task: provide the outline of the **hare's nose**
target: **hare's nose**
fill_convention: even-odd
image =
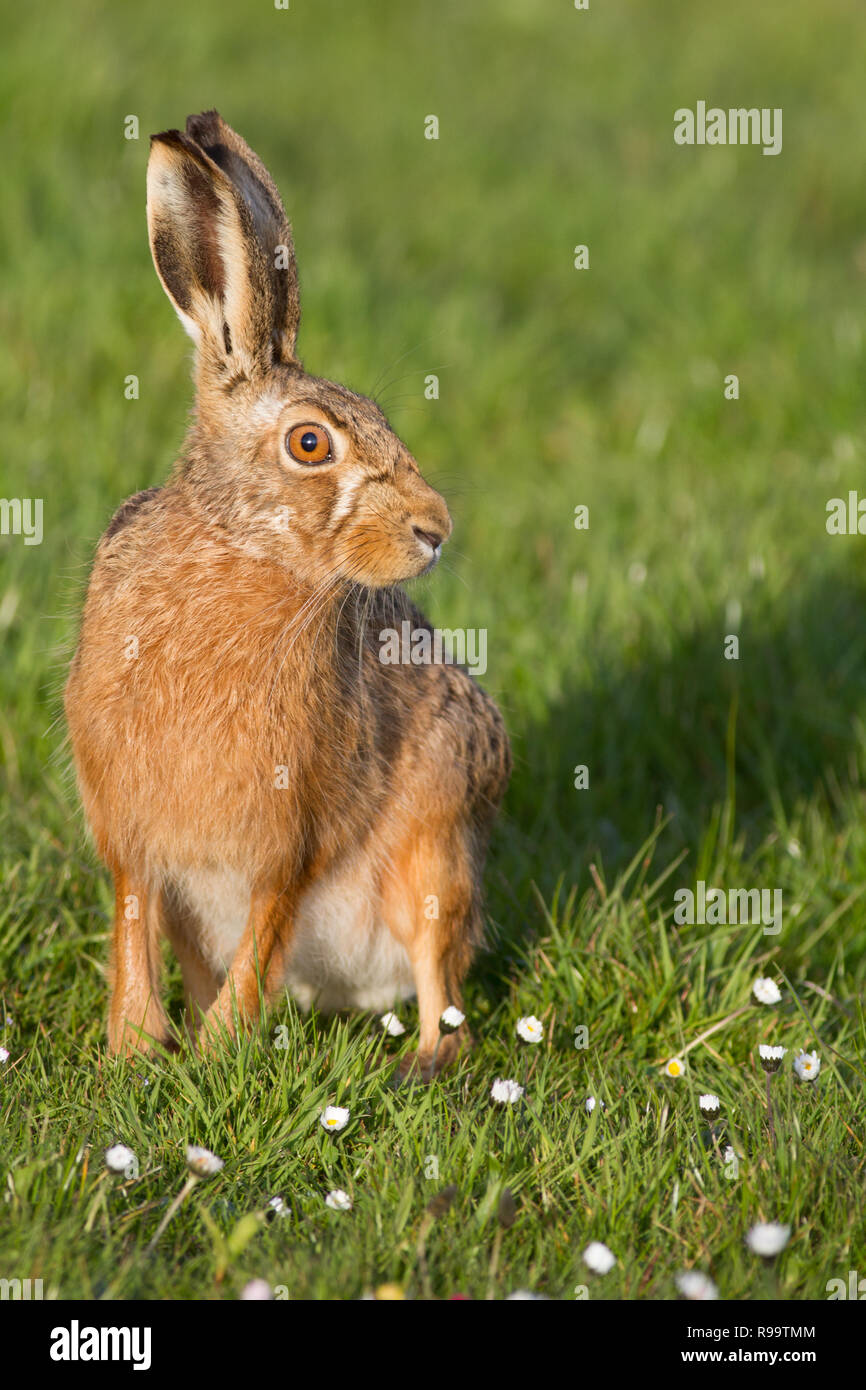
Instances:
[[[428,545],[435,551],[440,547],[443,541],[443,535],[434,532],[425,530],[415,525],[413,529],[415,535],[423,542]]]

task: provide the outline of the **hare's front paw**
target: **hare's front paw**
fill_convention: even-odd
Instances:
[[[467,1030],[461,1028],[457,1032],[440,1037],[438,1048],[428,1050],[418,1050],[408,1054],[400,1061],[397,1071],[399,1081],[412,1080],[431,1081],[436,1074],[453,1064],[459,1055],[471,1047],[472,1039]]]
[[[177,1040],[173,1034],[167,1019],[161,1010],[153,1009],[147,1013],[142,1024],[134,1025],[118,1011],[113,1010],[109,1018],[108,1035],[108,1049],[109,1055],[131,1059],[141,1055],[171,1053],[177,1050]]]

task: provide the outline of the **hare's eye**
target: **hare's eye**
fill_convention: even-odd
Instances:
[[[330,437],[325,429],[316,425],[308,424],[295,427],[288,433],[285,441],[287,450],[292,458],[301,463],[310,464],[318,464],[331,459],[332,445]]]

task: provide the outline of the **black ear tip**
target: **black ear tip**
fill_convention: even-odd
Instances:
[[[222,124],[219,113],[215,107],[198,114],[192,114],[187,117],[186,124],[186,134],[201,144],[208,137],[214,138]]]
[[[183,142],[183,133],[176,129],[170,129],[150,135],[150,144],[161,143],[175,146]]]

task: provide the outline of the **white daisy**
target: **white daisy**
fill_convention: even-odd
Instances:
[[[224,1167],[224,1161],[205,1148],[188,1145],[186,1149],[186,1158],[187,1164],[193,1174],[200,1178],[212,1177]]]
[[[517,1033],[525,1042],[536,1043],[543,1040],[543,1022],[534,1016],[527,1016],[519,1019],[516,1026]]]
[[[381,1016],[380,1021],[381,1026],[390,1036],[395,1037],[399,1036],[405,1033],[405,1027],[397,1016],[392,1011]]]
[[[283,1218],[289,1215],[289,1210],[282,1196],[278,1195],[271,1198],[268,1203],[269,1208],[278,1218]]]
[[[273,1299],[273,1293],[268,1283],[263,1279],[257,1278],[248,1282],[241,1292],[240,1299],[246,1301],[265,1301]]]
[[[349,1110],[338,1106],[327,1106],[320,1116],[320,1122],[324,1128],[330,1132],[337,1132],[345,1128],[350,1116]]]
[[[677,1287],[684,1298],[690,1301],[710,1301],[718,1299],[718,1291],[712,1280],[705,1274],[696,1270],[682,1272],[676,1275],[675,1280]]]
[[[786,1047],[761,1044],[759,1046],[759,1057],[764,1070],[769,1073],[773,1073],[778,1070],[787,1051]]]
[[[720,1105],[720,1101],[719,1097],[711,1093],[699,1095],[699,1105],[702,1111],[709,1113],[713,1113],[718,1112]]]
[[[10,1054],[8,1050],[4,1047],[0,1046],[0,1063],[5,1063],[8,1061]]]
[[[682,1075],[685,1069],[685,1063],[679,1057],[674,1057],[668,1061],[665,1067],[665,1074],[670,1077],[677,1078]]]
[[[442,1033],[450,1033],[455,1031],[462,1025],[465,1020],[465,1014],[454,1006],[448,1006],[441,1015],[439,1026]]]
[[[607,1108],[604,1101],[593,1096],[588,1096],[585,1101],[585,1109],[587,1114],[591,1114],[595,1109],[598,1104],[603,1112]]]
[[[779,1003],[781,999],[781,993],[775,981],[766,977],[760,977],[753,983],[753,993],[758,1002],[768,1005],[773,1005]]]
[[[783,1250],[789,1239],[791,1230],[791,1226],[778,1223],[758,1223],[751,1228],[746,1238],[749,1248],[756,1254],[767,1258],[775,1256]]]
[[[106,1150],[105,1161],[108,1168],[115,1173],[125,1173],[136,1163],[136,1156],[132,1150],[121,1144],[117,1144]]]
[[[334,1189],[327,1194],[324,1200],[326,1205],[333,1210],[338,1211],[349,1211],[352,1207],[352,1201],[349,1195],[343,1189]]]
[[[583,1253],[583,1261],[591,1271],[600,1275],[608,1273],[616,1263],[616,1257],[606,1244],[594,1240],[587,1247]]]
[[[801,1050],[794,1059],[793,1064],[795,1072],[801,1080],[814,1081],[819,1074],[821,1063],[817,1052],[808,1052]]]
[[[524,1088],[512,1079],[497,1079],[493,1084],[491,1090],[491,1097],[494,1102],[501,1104],[514,1104],[524,1095]]]

